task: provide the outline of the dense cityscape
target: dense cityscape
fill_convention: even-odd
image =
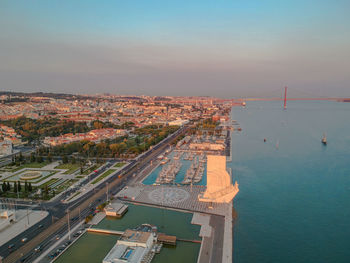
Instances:
[[[115,235],[112,229],[98,229],[100,222],[137,212],[138,208],[132,205],[141,203],[146,207],[157,207],[161,210],[171,208],[194,213],[193,224],[202,226],[200,232],[194,231],[193,239],[180,241],[191,244],[201,244],[199,237],[204,238],[202,252],[198,255],[195,247],[190,258],[204,258],[210,253],[213,257],[231,260],[232,254],[231,249],[226,249],[224,254],[216,254],[217,247],[209,244],[214,241],[223,244],[232,244],[232,200],[238,191],[237,182],[234,186],[226,169],[226,157],[230,159],[230,132],[242,130],[237,122],[231,122],[230,113],[233,106],[244,107],[245,102],[207,97],[153,97],[145,96],[81,95],[57,94],[21,94],[9,93],[2,95],[0,122],[1,132],[1,183],[0,193],[2,202],[1,219],[1,255],[5,262],[13,262],[19,259],[23,262],[47,262],[65,257],[64,252],[85,233],[103,233]],[[117,262],[134,258],[134,262],[150,262],[155,255],[161,253],[163,245],[171,247],[181,240],[183,235],[168,227],[164,229],[144,217],[138,226],[130,225],[130,229],[118,233],[125,242],[119,241],[102,262]],[[207,233],[210,220],[215,220],[213,231],[227,231],[230,235],[213,236]],[[147,239],[143,251],[133,252],[141,241],[130,238],[140,233],[142,240]],[[211,219],[211,213],[218,218]]]

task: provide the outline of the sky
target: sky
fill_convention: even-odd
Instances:
[[[218,0],[179,0],[175,1],[163,0],[92,1],[88,0],[0,0],[0,90],[31,92],[36,91],[87,94],[101,93],[172,96],[213,96],[226,98],[243,97],[280,97],[284,86],[288,85],[288,93],[294,97],[350,97],[350,0]]]

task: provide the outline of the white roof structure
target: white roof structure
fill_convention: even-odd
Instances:
[[[102,263],[126,263],[124,262],[136,263],[141,262],[141,261],[143,257],[146,252],[146,248],[144,247],[131,247],[117,243],[107,255],[104,259]]]
[[[128,206],[124,204],[120,203],[112,203],[110,204],[104,208],[104,210],[107,216],[121,216],[125,213],[128,208]]]
[[[140,263],[146,253],[152,248],[154,240],[155,242],[157,237],[151,234],[153,233],[133,230],[127,229],[123,234],[120,239],[103,260],[103,263]]]

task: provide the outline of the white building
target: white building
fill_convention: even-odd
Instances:
[[[168,124],[168,125],[173,126],[182,126],[190,122],[188,120],[176,119],[178,120],[170,121]]]
[[[214,143],[205,142],[201,143],[191,143],[189,146],[190,149],[193,150],[208,150],[217,151],[221,151],[225,150],[225,145],[220,143]]]
[[[13,147],[12,142],[7,140],[2,140],[4,141],[0,141],[0,156],[3,155],[3,156],[10,155],[13,153]]]
[[[127,212],[128,208],[128,206],[121,203],[112,203],[105,207],[104,209],[106,216],[116,217],[120,218],[121,217]]]
[[[102,263],[140,263],[144,257],[151,249],[153,245],[157,240],[156,234],[149,232],[145,232],[127,229],[123,234],[116,244],[107,255],[104,259]]]

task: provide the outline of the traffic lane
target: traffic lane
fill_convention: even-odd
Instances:
[[[38,223],[23,232],[4,244],[0,248],[0,255],[4,257],[8,256],[11,253],[25,244],[27,242],[22,242],[22,238],[26,238],[29,240],[33,238],[35,236],[40,232],[44,230],[49,224],[50,226],[50,218],[46,217]],[[14,245],[13,249],[9,249],[9,245]]]

